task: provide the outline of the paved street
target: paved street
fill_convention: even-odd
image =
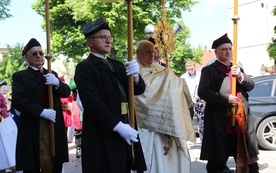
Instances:
[[[188,144],[191,157],[192,165],[191,173],[206,173],[205,167],[206,165],[206,161],[199,160],[201,144],[199,138],[197,138],[197,140],[196,144],[191,143],[189,142]],[[276,172],[276,151],[272,151],[260,150],[259,159],[258,163],[268,163],[269,167],[263,170],[259,172],[261,173],[272,173]],[[234,158],[229,158],[228,162],[228,166],[229,168],[234,170],[235,168]]]
[[[199,138],[197,138],[197,142],[195,144],[188,141],[188,145],[191,157],[192,165],[191,173],[206,173],[205,166],[206,166],[206,162],[199,159],[201,143]],[[64,173],[81,173],[81,159],[77,159],[75,155],[76,153],[75,147],[74,143],[68,143],[70,160],[68,163],[64,164]],[[259,163],[268,163],[269,167],[264,170],[260,171],[260,173],[272,173],[276,172],[276,151],[272,151],[260,150],[259,161]],[[234,169],[235,166],[233,158],[228,159],[228,165],[230,169]]]
[[[80,173],[82,172],[81,167],[81,159],[77,158],[76,157],[76,151],[75,144],[74,142],[72,143],[68,143],[69,151],[69,162],[64,164],[64,172],[62,173]]]

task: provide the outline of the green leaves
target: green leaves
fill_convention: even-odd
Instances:
[[[55,58],[59,54],[63,54],[69,58],[73,58],[75,63],[81,61],[84,54],[89,54],[89,50],[87,47],[82,31],[83,26],[88,23],[101,17],[103,17],[108,21],[114,41],[112,44],[112,50],[109,56],[123,62],[127,60],[128,56],[128,39],[127,33],[128,23],[127,4],[125,1],[112,3],[102,2],[98,0],[50,0],[50,14],[51,50]],[[156,24],[156,21],[161,18],[161,1],[157,0],[134,0],[132,6],[133,36],[133,55],[135,55],[136,44],[141,40],[148,39],[144,33],[144,29],[147,24]],[[190,37],[188,27],[177,40],[176,45],[176,49],[171,56],[172,56],[172,67],[178,75],[184,72],[184,63],[187,58],[196,59],[200,54],[195,50],[186,42],[186,39]],[[191,6],[195,4],[196,0],[171,0],[166,3],[166,7],[168,11],[167,17],[169,21],[174,21],[171,19],[181,18],[181,10],[189,10]],[[33,9],[41,15],[45,17],[43,11],[45,5],[43,0],[39,0],[34,4]]]
[[[3,20],[7,18],[11,17],[13,16],[9,13],[10,11],[11,10],[7,7],[11,5],[10,4],[11,0],[1,0],[0,3],[0,20]]]
[[[9,86],[10,85],[11,85],[12,74],[15,72],[26,68],[27,65],[24,58],[21,54],[22,48],[23,50],[23,45],[21,45],[17,43],[14,47],[12,47],[8,45],[8,54],[4,54],[1,62],[0,63],[0,80],[6,80]]]
[[[276,60],[276,43],[270,43],[267,48],[267,49],[270,59],[275,60]]]

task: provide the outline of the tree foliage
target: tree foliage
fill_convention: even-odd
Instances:
[[[21,45],[18,43],[13,47],[9,46],[9,45],[7,46],[9,54],[4,54],[1,62],[0,63],[0,79],[2,80],[6,80],[8,85],[11,85],[12,74],[17,71],[25,69],[27,65],[25,61],[24,57],[22,57],[21,52],[23,48],[23,45]]]
[[[82,1],[76,0],[50,0],[50,18],[51,52],[56,57],[61,54],[74,59],[74,62],[79,62],[84,54],[89,52],[82,31],[82,27],[89,22],[103,16],[109,23],[111,29],[112,35],[115,39],[112,45],[112,53],[110,56],[122,61],[126,60],[128,56],[127,43],[127,7],[125,2],[121,3],[106,3],[95,0],[86,0]],[[135,52],[135,47],[139,40],[147,39],[144,33],[144,29],[147,24],[156,24],[157,20],[161,18],[161,4],[159,0],[137,0],[132,4],[133,18],[133,47]],[[190,30],[184,25],[186,24],[180,22],[181,26],[183,27],[184,31],[176,35],[175,51],[171,55],[171,66],[177,75],[180,75],[185,72],[184,64],[187,59],[192,59],[199,63],[203,52],[201,47],[193,48],[191,46],[187,41],[190,36]],[[0,63],[0,79],[6,80],[10,86],[11,83],[12,74],[17,71],[25,69],[27,65],[24,59],[21,55],[21,50],[24,48],[18,42],[16,46],[12,47],[8,45],[9,54],[4,54],[3,59]],[[181,10],[189,10],[196,2],[196,0],[171,0],[166,3],[167,17],[173,26],[173,19],[181,18]],[[7,7],[9,6],[11,0],[1,0],[0,5],[0,20],[11,16]],[[37,0],[33,7],[37,13],[45,18],[45,4],[44,0]],[[43,23],[44,29],[46,28],[46,22]]]
[[[0,20],[3,20],[12,16],[9,12],[10,12],[10,9],[8,8],[10,5],[11,0],[1,0],[0,3]]]
[[[176,35],[175,36],[176,40],[175,47],[175,52],[174,50],[170,58],[171,60],[170,67],[174,70],[175,74],[179,76],[183,74],[186,70],[184,66],[186,61],[189,59],[191,59],[195,61],[196,62],[200,63],[200,58],[203,54],[203,49],[200,47],[196,48],[192,48],[190,44],[190,43],[187,42],[187,40],[190,36],[190,31],[188,27],[183,24],[185,23],[179,22],[179,23],[182,27],[184,31],[181,32]]]
[[[267,48],[267,49],[269,56],[271,59],[276,61],[276,43],[270,43]]]
[[[127,59],[127,6],[125,2],[117,3],[106,3],[95,0],[86,0],[82,1],[76,0],[50,0],[50,19],[51,47],[52,53],[59,54],[63,54],[74,59],[75,62],[80,61],[84,53],[89,53],[82,31],[82,27],[86,24],[100,17],[104,17],[108,22],[111,29],[112,35],[115,38],[112,44],[112,52],[111,57],[116,56],[116,59],[123,61]],[[144,33],[144,29],[147,24],[155,24],[157,20],[161,18],[161,4],[159,0],[135,0],[132,5],[133,21],[133,48],[141,39],[147,39]],[[173,18],[181,18],[181,10],[190,10],[190,7],[197,2],[194,0],[171,0],[166,3],[167,13],[167,17],[171,22]],[[44,0],[38,0],[33,6],[36,12],[45,18]],[[181,40],[181,44],[185,43],[185,40]]]
[[[274,33],[273,42],[268,45],[267,50],[270,58],[276,62],[276,24],[274,27]],[[273,15],[276,16],[276,6],[275,6],[272,12]]]

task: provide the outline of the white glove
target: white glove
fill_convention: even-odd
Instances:
[[[40,117],[42,117],[49,120],[53,122],[57,122],[55,121],[56,119],[56,111],[52,109],[44,109],[40,115]]]
[[[129,124],[125,124],[121,122],[120,122],[114,127],[113,131],[115,131],[119,133],[121,137],[123,137],[130,146],[131,144],[130,140],[131,141],[134,142],[138,142],[137,135],[138,135],[138,131],[137,131],[129,126]]]
[[[139,72],[139,66],[136,60],[136,59],[131,60],[133,61],[128,61],[125,63],[126,71],[127,75],[131,75],[138,74]]]
[[[49,85],[53,85],[58,87],[59,85],[59,80],[54,74],[50,73],[47,74],[43,76],[46,78],[46,83],[44,84]]]

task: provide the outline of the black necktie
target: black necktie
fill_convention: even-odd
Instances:
[[[125,102],[127,100],[125,92],[121,83],[117,77],[117,74],[115,74],[118,86],[120,90],[121,95],[121,99],[123,100],[120,100]],[[109,59],[103,59],[103,62],[114,72],[115,72],[114,67],[112,63],[107,60]]]
[[[107,60],[109,59],[105,59],[103,60],[106,65],[114,72],[114,68],[112,63]]]

